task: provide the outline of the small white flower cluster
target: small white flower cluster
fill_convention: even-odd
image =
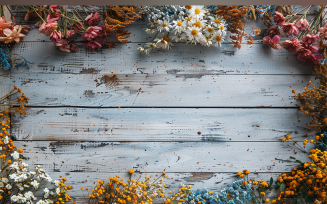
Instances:
[[[138,48],[138,50],[147,54],[152,50],[156,48],[169,49],[174,46],[172,42],[173,40],[177,42],[183,39],[186,39],[188,43],[200,44],[204,46],[221,46],[221,43],[224,42],[226,35],[226,27],[225,20],[220,16],[210,13],[210,10],[203,6],[196,5],[176,6],[170,5],[172,6],[163,6],[159,7],[153,6],[147,6],[141,7],[142,11],[147,15],[149,22],[150,28],[145,28],[145,31],[149,34],[155,34],[153,41],[148,43],[144,46]],[[171,33],[175,34],[172,37]],[[156,37],[159,33],[159,38]]]

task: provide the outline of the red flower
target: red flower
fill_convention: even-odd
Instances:
[[[90,41],[99,36],[103,37],[102,36],[102,28],[100,27],[89,27],[86,32],[83,33],[81,37],[82,37],[82,39],[89,41]]]
[[[61,40],[63,36],[61,32],[62,31],[55,31],[51,33],[50,36],[50,40],[53,42],[55,42],[59,40],[60,38]]]
[[[59,14],[50,14],[52,13],[48,14],[47,18],[47,22],[54,21],[58,21],[61,17],[63,15]]]
[[[310,64],[314,65],[316,64],[320,64],[319,58],[318,60],[310,51],[310,54],[306,55],[298,55],[297,59],[301,62],[305,63],[306,64]]]
[[[306,46],[304,47],[309,47],[309,45],[316,44],[317,42],[318,39],[319,41],[319,36],[314,34],[309,34],[305,35],[302,39],[302,43]]]
[[[295,38],[291,40],[286,40],[281,42],[282,47],[289,51],[290,51],[294,54],[296,54],[298,50],[302,48],[302,46],[300,42],[297,38]]]
[[[283,14],[280,13],[276,11],[274,16],[273,19],[274,17],[274,22],[278,24],[276,25],[283,25],[284,24],[286,20],[283,15]]]
[[[88,25],[91,26],[95,26],[99,23],[101,16],[97,11],[96,13],[92,13],[85,18],[85,21],[88,21]]]
[[[76,31],[83,32],[85,31],[83,31],[79,28],[83,27],[83,24],[80,22],[75,22],[72,24],[72,28],[76,30]]]
[[[295,25],[298,29],[299,27],[300,32],[301,31],[308,29],[306,30],[310,31],[310,28],[308,23],[306,19],[302,19],[302,17]]]
[[[323,39],[327,40],[327,22],[324,26],[318,29],[319,33],[319,37]]]
[[[58,13],[60,13],[60,10],[58,9],[58,5],[52,5],[48,8],[53,12]]]
[[[58,25],[56,21],[52,21],[48,22],[45,22],[41,25],[39,29],[39,33],[43,33],[47,36],[49,36],[53,31],[57,29]]]
[[[78,50],[76,45],[75,44],[71,44],[70,50],[73,51],[77,51]]]
[[[298,28],[292,23],[288,23],[290,24],[285,24],[281,25],[283,26],[283,29],[284,33],[289,34],[287,35],[293,36],[293,34],[296,34],[296,36],[299,32]]]
[[[66,34],[66,38],[69,38],[76,34],[74,30],[67,30]]]
[[[281,40],[280,39],[278,35],[275,35],[272,39],[268,36],[264,37],[263,40],[263,44],[267,45],[272,48],[278,50],[281,48],[278,44],[275,43],[277,43]]]
[[[279,29],[275,28],[269,28],[267,31],[268,34],[271,35],[281,35],[281,33]]]
[[[70,52],[70,46],[67,40],[65,39],[59,39],[59,40],[55,42],[55,46],[58,46],[60,49],[61,50],[65,52]]]

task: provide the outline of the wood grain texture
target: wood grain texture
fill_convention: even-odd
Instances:
[[[126,74],[117,74],[118,82],[117,86],[108,86],[104,83],[99,86],[100,80],[104,75],[98,74],[39,74],[35,73],[27,74],[14,74],[10,77],[0,77],[0,81],[5,85],[18,85],[29,98],[28,106],[81,106],[104,107],[116,107],[120,106],[137,107],[296,107],[296,103],[292,89],[299,90],[303,88],[311,79],[315,85],[318,83],[314,76],[302,75],[209,75],[200,72],[192,74]]]
[[[116,48],[91,52],[82,48],[83,43],[77,43],[79,51],[72,53],[66,53],[61,51],[50,42],[23,42],[14,47],[13,52],[36,64],[29,65],[31,70],[22,67],[17,70],[12,70],[12,74],[22,73],[44,73],[77,74],[84,73],[91,74],[98,73],[105,74],[109,73],[120,74],[144,73],[151,74],[212,74],[228,75],[251,74],[313,74],[311,66],[301,63],[297,60],[297,56],[284,49],[274,50],[265,45],[259,44],[245,45],[239,50],[230,44],[222,44],[221,48],[211,47],[205,47],[198,45],[183,44],[179,43],[171,50],[155,50],[149,56],[143,53],[139,53],[137,49],[141,44],[136,43],[118,44]]]
[[[104,173],[124,173],[129,169],[133,168],[137,171],[144,172],[160,172],[175,173],[182,172],[186,173],[197,172],[235,173],[246,168],[252,172],[289,172],[299,164],[294,160],[290,159],[291,155],[304,162],[308,161],[308,154],[302,152],[291,142],[226,142],[138,142],[74,142],[52,141],[15,141],[16,147],[24,149],[24,156],[28,158],[28,163],[32,165],[41,165],[47,171],[76,172],[86,172],[91,174]],[[308,150],[313,148],[313,143],[306,146]]]
[[[202,108],[197,109],[191,108],[140,108],[136,109],[130,108],[123,108],[119,109],[115,108],[107,109],[81,108],[28,108],[26,117],[15,113],[12,118],[13,126],[11,130],[11,135],[17,140],[35,140],[39,141],[46,140],[83,141],[179,141],[187,142],[188,141],[217,141],[221,142],[236,141],[280,141],[284,138],[286,134],[291,134],[294,140],[302,141],[306,139],[305,134],[314,135],[306,130],[306,123],[310,122],[311,118],[298,111],[297,109],[280,109],[272,108],[258,109],[210,108],[206,109]]]

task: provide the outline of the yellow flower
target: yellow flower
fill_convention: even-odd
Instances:
[[[264,192],[260,192],[260,196],[265,196],[265,193]]]
[[[272,200],[272,203],[276,203],[276,200]]]
[[[267,197],[267,199],[265,199],[265,203],[268,203],[270,201]]]
[[[130,169],[129,172],[131,174],[133,174],[135,171],[132,169]]]

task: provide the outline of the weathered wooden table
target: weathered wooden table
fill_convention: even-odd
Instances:
[[[73,53],[60,52],[47,37],[39,33],[35,27],[15,49],[16,53],[35,63],[30,70],[20,68],[11,72],[1,71],[1,82],[2,88],[16,84],[29,98],[27,116],[13,115],[13,127],[11,133],[18,148],[22,147],[30,165],[41,165],[55,180],[61,175],[68,177],[67,183],[74,186],[70,193],[74,197],[83,197],[80,187],[93,187],[97,179],[108,180],[109,176],[120,175],[127,178],[128,170],[132,168],[139,173],[157,174],[166,171],[170,178],[165,181],[170,189],[177,189],[181,183],[193,185],[194,189],[206,187],[211,190],[218,191],[236,179],[236,172],[246,169],[256,173],[251,177],[268,181],[272,177],[276,179],[281,172],[288,172],[298,164],[288,157],[291,155],[303,161],[307,161],[307,156],[294,147],[292,142],[280,143],[286,134],[291,134],[295,140],[302,141],[308,132],[305,128],[310,119],[297,110],[292,89],[300,90],[311,80],[316,83],[312,68],[298,62],[295,55],[283,49],[276,51],[262,44],[262,35],[255,38],[255,43],[251,45],[242,44],[242,48],[238,50],[229,43],[223,44],[221,48],[211,48],[178,43],[169,51],[157,50],[149,56],[138,53],[137,48],[152,39],[141,29],[146,26],[147,21],[140,21],[128,28],[132,33],[130,39],[132,43],[125,44],[117,43],[116,48],[92,52],[86,51],[82,48],[82,42],[77,42],[80,51]],[[115,74],[117,84],[97,84],[105,74]],[[23,19],[24,13],[16,10],[17,19]],[[263,23],[259,21],[255,23],[263,30]],[[29,20],[26,24],[32,25],[37,21]]]

